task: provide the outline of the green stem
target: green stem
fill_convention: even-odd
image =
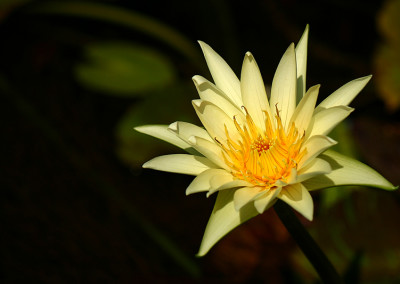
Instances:
[[[320,278],[323,283],[343,283],[341,278],[331,263],[314,240],[295,215],[289,205],[280,200],[273,206],[278,216],[289,232],[296,241],[298,245],[315,269],[319,275]]]

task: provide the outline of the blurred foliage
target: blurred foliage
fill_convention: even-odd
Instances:
[[[197,282],[200,262],[204,269],[203,281],[294,283],[303,283],[296,274],[312,280],[313,270],[299,252],[295,251],[292,263],[288,264],[288,256],[293,254],[294,244],[272,210],[253,219],[228,235],[203,259],[197,262],[193,259],[213,202],[201,196],[184,197],[185,177],[139,170],[142,163],[155,156],[180,151],[176,147],[134,131],[133,127],[144,124],[167,124],[179,120],[200,124],[190,103],[197,95],[190,78],[194,73],[209,77],[195,40],[200,39],[208,42],[239,71],[241,51],[254,50],[266,83],[271,81],[279,56],[290,41],[296,41],[307,22],[311,26],[308,79],[311,84],[317,82],[332,90],[345,81],[371,73],[368,68],[373,51],[376,6],[359,2],[330,1],[327,7],[316,1],[260,1],[254,4],[253,13],[243,13],[242,4],[228,1],[205,1],[195,7],[190,2],[124,1],[50,1],[2,0],[0,6],[2,48],[11,42],[20,43],[2,53],[2,73],[18,92],[7,94],[12,107],[3,120],[22,117],[19,127],[7,126],[18,135],[5,137],[17,145],[3,169],[10,169],[10,164],[27,163],[24,170],[16,167],[14,175],[7,175],[16,193],[4,199],[13,227],[6,232],[18,232],[7,239],[8,257],[16,263],[14,274],[41,275],[59,265],[66,265],[65,271],[58,267],[54,269],[53,283],[67,275],[86,274],[88,265],[98,266],[97,278],[103,273],[115,281],[118,275],[127,275],[142,282]],[[313,223],[304,222],[340,271],[357,280],[360,270],[362,282],[399,281],[397,271],[400,266],[399,231],[395,218],[399,213],[398,200],[385,193],[343,187],[325,190],[314,194],[317,215]],[[394,163],[383,162],[383,171],[397,172],[398,162],[394,145],[398,144],[398,124],[391,124],[394,135],[378,135],[390,119],[381,109],[375,93],[367,89],[355,104],[377,123],[365,127],[373,136],[364,137],[349,123],[340,124],[330,136],[339,142],[335,150],[353,157],[371,156],[370,164],[376,162],[378,154],[375,137],[379,137]],[[374,79],[388,109],[395,111],[400,106],[400,3],[394,0],[386,3],[377,19],[384,42],[376,52]],[[13,209],[13,204],[31,204],[37,214],[24,213],[25,207]],[[44,244],[35,250],[29,232]],[[37,223],[29,221],[25,232],[22,224],[27,217],[38,218]],[[112,251],[110,259],[101,255],[105,247]],[[71,226],[63,229],[63,217],[70,219]],[[35,125],[26,138],[25,124]],[[60,245],[58,236],[64,237],[70,246]],[[56,252],[69,249],[73,252],[66,257]],[[49,259],[38,263],[34,257],[43,255]],[[30,256],[33,260],[27,268],[21,267]],[[89,227],[85,218],[98,223]],[[362,147],[353,140],[358,136],[361,140]],[[48,76],[55,70],[63,70],[59,74]],[[29,165],[26,153],[34,157]],[[66,174],[65,168],[72,167],[71,175]],[[63,90],[65,80],[69,84],[67,91]],[[100,191],[89,191],[87,184]],[[20,252],[8,248],[21,246]],[[121,222],[125,215],[130,219],[125,223]],[[85,232],[87,236],[83,241],[80,232]],[[93,258],[86,258],[91,249]],[[17,220],[15,211],[23,216]],[[340,11],[340,17],[330,11]],[[75,239],[69,237],[77,230]]]
[[[86,61],[77,65],[75,71],[77,80],[87,87],[106,94],[122,96],[136,96],[144,94],[154,90],[168,87],[176,78],[174,67],[172,65],[166,57],[149,47],[120,42],[104,42],[85,47]]]
[[[384,100],[387,108],[391,111],[399,110],[400,104],[400,0],[390,0],[385,3],[377,18],[377,22],[379,30],[383,37],[383,43],[380,45],[375,54],[374,63],[376,75],[376,82],[379,93]]]

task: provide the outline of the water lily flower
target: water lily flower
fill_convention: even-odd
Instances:
[[[268,100],[263,80],[256,62],[252,54],[248,51],[244,58],[240,80],[224,60],[207,43],[199,42],[215,84],[200,76],[192,77],[201,99],[193,100],[193,106],[204,128],[185,122],[175,122],[170,125],[151,125],[136,127],[137,131],[162,139],[187,151],[189,154],[174,154],[157,157],[145,163],[142,167],[163,171],[192,175],[196,177],[186,190],[186,194],[201,192],[207,192],[207,196],[218,193],[215,205],[205,231],[198,255],[203,256],[219,240],[237,226],[270,208],[279,199],[285,202],[309,220],[313,219],[313,202],[310,191],[329,187],[347,185],[361,185],[389,190],[397,189],[376,171],[365,164],[328,149],[337,143],[326,135],[353,111],[349,104],[370,80],[371,76],[362,77],[345,84],[315,107],[320,85],[314,86],[305,91],[306,77],[308,30],[308,25],[297,46],[292,43],[283,55],[276,70],[272,83],[270,100]]]

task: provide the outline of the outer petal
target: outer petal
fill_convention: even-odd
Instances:
[[[199,251],[197,256],[203,256],[209,251],[212,246],[228,233],[236,227],[241,224],[245,222],[258,214],[254,207],[251,203],[243,207],[240,211],[235,211],[233,198],[235,191],[233,190],[225,190],[219,192],[215,205],[207,225]]]
[[[207,140],[211,142],[214,141],[210,136],[208,132],[205,129],[195,125],[185,122],[180,122],[178,121],[173,123],[168,126],[168,129],[173,132],[180,137],[180,138],[188,143],[188,139],[192,136],[195,136],[200,137]]]
[[[218,177],[219,178],[213,178],[211,181],[211,185],[212,189],[207,193],[207,197],[216,192],[227,189],[232,190],[243,187],[254,187],[254,185],[248,182],[247,181],[234,179],[232,175],[229,180],[227,176],[223,179]]]
[[[230,169],[225,163],[222,153],[221,147],[216,144],[215,142],[211,142],[207,140],[200,137],[191,136],[188,140],[197,151],[202,154],[211,161],[220,167],[225,169],[229,171]]]
[[[234,205],[236,210],[238,211],[247,204],[251,201],[264,194],[264,193],[260,187],[244,187],[236,190],[234,196]]]
[[[265,131],[265,115],[263,111],[267,112],[269,117],[271,113],[265,88],[264,83],[257,64],[251,53],[247,52],[245,56],[242,68],[241,77],[241,89],[243,101],[244,105],[255,123],[260,130]]]
[[[306,138],[316,135],[327,135],[333,128],[347,117],[354,109],[346,106],[337,106],[331,108],[325,109],[315,114],[312,118],[309,126],[306,132]]]
[[[302,170],[298,172],[298,175],[295,182],[302,182],[315,176],[326,174],[330,173],[332,171],[332,167],[331,166],[328,162],[324,160],[319,158],[315,158],[306,166],[301,169]]]
[[[191,183],[186,190],[186,195],[205,191],[209,191],[211,188],[211,184],[210,182],[212,178],[217,177],[222,177],[231,176],[229,173],[222,169],[208,169],[199,174]]]
[[[306,188],[300,183],[292,185],[289,185],[283,188],[279,196],[277,197],[285,202],[301,214],[308,220],[312,221],[313,217],[313,209],[314,209],[312,197]]]
[[[240,83],[237,77],[229,66],[222,57],[217,54],[210,46],[203,42],[199,41],[201,47],[211,74],[217,87],[221,89],[238,107],[243,106],[240,90]]]
[[[202,123],[205,127],[212,138],[217,138],[221,143],[225,143],[226,139],[225,126],[228,130],[230,136],[236,140],[239,140],[239,135],[234,124],[232,119],[227,116],[220,108],[209,102],[199,100],[195,100],[192,102],[198,116]]]
[[[192,175],[198,175],[208,169],[213,168],[219,168],[217,166],[206,158],[192,155],[184,154],[171,154],[157,157],[147,162],[143,166],[143,168],[150,168],[156,170],[177,173]]]
[[[243,111],[234,104],[230,99],[226,97],[226,95],[213,84],[200,76],[193,76],[193,80],[200,97],[204,101],[209,102],[217,106],[226,113],[226,115],[232,119],[234,116],[238,116],[243,121],[245,120]]]
[[[313,190],[330,187],[348,185],[359,185],[379,188],[387,190],[394,190],[398,188],[394,186],[376,171],[368,166],[356,160],[343,155],[331,150],[328,150],[318,157],[328,162],[329,162],[332,168],[332,173],[314,177],[303,182],[303,183],[309,190]]]
[[[270,105],[272,108],[271,110],[274,117],[276,114],[276,108],[278,108],[280,117],[285,128],[288,124],[295,109],[296,103],[296,83],[297,79],[296,70],[296,59],[294,47],[293,42],[286,51],[283,56],[278,66],[273,79],[271,90],[271,94]]]
[[[328,108],[341,105],[348,106],[351,102],[365,86],[371,78],[373,76],[369,75],[364,77],[353,80],[346,84],[341,87],[320,103],[316,109],[316,112],[318,112],[325,108]]]
[[[316,135],[307,140],[303,145],[301,149],[302,152],[304,148],[305,149],[308,149],[306,153],[298,164],[298,169],[300,170],[310,162],[311,162],[313,158],[314,158],[327,149],[337,143],[336,141],[326,136],[320,135]]]
[[[186,142],[181,139],[175,134],[170,132],[167,125],[146,125],[142,126],[139,126],[134,128],[136,131],[152,136],[170,143],[179,147],[187,151],[192,153],[196,153],[192,147]]]
[[[300,102],[295,111],[291,119],[290,124],[294,122],[300,134],[303,134],[308,127],[309,124],[313,113],[318,95],[318,90],[319,92],[320,85],[317,85],[310,88]]]
[[[308,37],[309,29],[309,25],[307,25],[303,34],[300,40],[295,49],[296,53],[297,76],[297,93],[296,91],[297,100],[296,98],[297,104],[301,100],[305,93],[306,87],[306,80],[307,58]]]
[[[275,189],[267,192],[263,195],[259,197],[254,201],[254,205],[257,211],[261,214],[268,209],[273,206],[277,199],[276,200],[277,197],[280,193],[282,189],[283,188],[279,187]]]

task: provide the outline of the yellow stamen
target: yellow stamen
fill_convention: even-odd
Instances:
[[[291,174],[292,169],[297,169],[298,162],[305,155],[306,150],[300,151],[304,138],[304,132],[301,136],[293,122],[285,132],[278,110],[276,107],[277,115],[275,116],[276,122],[276,126],[273,124],[268,113],[264,111],[265,117],[265,131],[261,131],[255,124],[246,108],[242,107],[245,112],[246,120],[244,125],[240,126],[235,117],[233,119],[235,127],[240,136],[240,141],[235,141],[230,137],[228,129],[225,126],[225,132],[227,140],[225,146],[217,140],[218,144],[220,145],[225,162],[230,167],[234,177],[245,180],[255,185],[263,187],[267,190],[274,188],[277,180],[287,181]]]

